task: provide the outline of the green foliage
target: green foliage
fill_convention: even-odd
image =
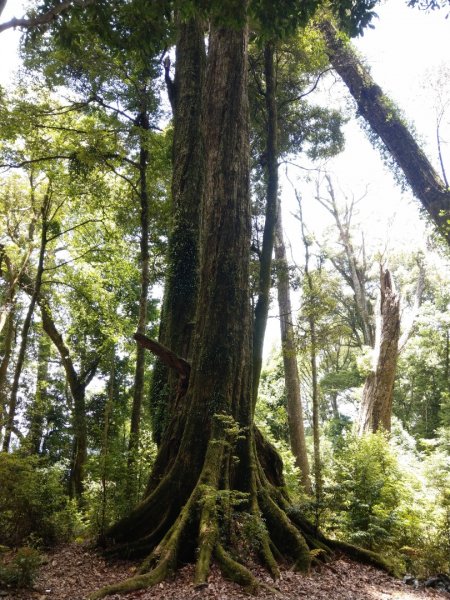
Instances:
[[[386,437],[381,432],[361,438],[351,438],[336,458],[335,465],[335,499],[341,508],[336,525],[352,543],[374,550],[379,550],[391,545],[399,534],[400,523],[398,514],[402,491],[401,475],[395,457],[389,448]]]
[[[32,587],[39,567],[42,561],[41,555],[35,548],[29,547],[21,547],[9,562],[0,563],[0,586],[6,586],[9,588],[27,588]]]
[[[140,499],[147,483],[149,474],[156,455],[156,447],[152,439],[151,432],[144,428],[140,433],[139,445],[133,463],[134,478],[133,489],[129,489],[128,456],[120,439],[113,435],[108,443],[108,448],[97,455],[90,458],[87,468],[88,474],[83,499],[84,508],[83,517],[84,524],[87,534],[96,536],[102,535],[107,528],[119,519],[127,514],[130,510]]]
[[[78,524],[78,514],[73,504],[64,493],[63,479],[66,471],[62,465],[47,466],[35,457],[23,457],[18,454],[10,454],[0,453],[0,543],[10,546],[18,546],[22,544],[28,539],[40,540],[45,546],[71,538]]]

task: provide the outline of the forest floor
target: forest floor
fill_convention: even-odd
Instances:
[[[450,593],[442,592],[427,588],[414,589],[378,570],[343,558],[338,558],[332,562],[314,570],[306,576],[286,570],[275,584],[264,571],[257,571],[258,578],[273,589],[263,587],[258,594],[259,600],[401,600],[450,599]],[[98,553],[82,544],[69,544],[58,548],[48,553],[36,580],[34,589],[17,591],[0,590],[0,600],[85,600],[91,592],[107,584],[132,576],[136,572],[137,563],[121,561],[107,561]],[[208,586],[201,589],[195,589],[193,585],[193,566],[185,566],[174,579],[160,584],[152,589],[131,593],[126,596],[112,595],[110,600],[241,600],[250,598],[240,587],[223,579],[217,569],[213,567]]]

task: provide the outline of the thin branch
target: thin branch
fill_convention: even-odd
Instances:
[[[313,92],[314,92],[318,85],[322,76],[329,72],[333,70],[333,69],[334,68],[330,67],[319,73],[319,74],[316,80],[312,86],[309,90],[295,97],[293,97],[284,101],[284,102],[280,103],[280,108],[290,103],[298,101],[307,96]]]
[[[107,104],[101,97],[96,94],[94,94],[90,97],[89,101],[94,101],[102,107],[112,111],[116,114],[120,115],[134,124],[135,122],[135,118],[131,116],[127,113],[124,111],[113,106]]]
[[[105,161],[105,163],[112,171],[115,175],[121,178],[128,183],[136,194],[138,196],[139,196],[139,192],[138,188],[131,179],[130,179],[124,175],[117,171],[117,169],[110,163]]]
[[[21,28],[28,29],[42,25],[45,25],[50,23],[56,19],[63,13],[75,6],[83,8],[96,2],[96,0],[63,0],[61,3],[45,12],[41,14],[28,18],[24,17],[20,18],[13,18],[9,21],[0,24],[0,33],[11,28]]]
[[[50,242],[67,233],[85,225],[89,223],[103,222],[103,220],[101,219],[88,219],[88,220],[73,226],[53,236],[48,238],[47,242]]]
[[[85,252],[72,259],[63,262],[56,265],[52,267],[46,267],[45,269],[46,273],[48,271],[56,270],[61,267],[79,260],[88,254],[100,247],[100,243],[95,245],[90,248]]]
[[[8,163],[0,164],[0,168],[8,170],[9,169],[17,169],[22,168],[29,165],[52,160],[56,160],[60,159],[71,160],[75,157],[72,153],[71,155],[53,155],[31,159],[25,160],[18,163]]]

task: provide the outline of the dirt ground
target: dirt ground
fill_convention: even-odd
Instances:
[[[263,583],[258,595],[260,600],[303,600],[401,600],[450,599],[450,593],[442,592],[427,588],[414,589],[378,570],[343,558],[338,559],[313,571],[307,576],[285,570],[280,580],[274,583],[264,571],[258,569],[256,574]],[[78,544],[71,544],[59,548],[47,554],[36,581],[34,589],[17,591],[0,590],[0,600],[85,600],[91,592],[107,584],[132,576],[135,572],[137,563],[121,561],[107,561],[93,550]],[[217,569],[213,567],[207,588],[195,589],[192,583],[193,577],[193,566],[185,566],[172,581],[162,583],[152,589],[133,592],[125,596],[113,595],[110,600],[241,600],[250,598],[240,587],[223,579]]]

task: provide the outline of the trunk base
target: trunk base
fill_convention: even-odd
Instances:
[[[327,539],[295,510],[282,487],[277,487],[271,483],[258,458],[256,437],[252,434],[242,438],[227,417],[219,416],[215,419],[215,430],[208,445],[202,470],[190,493],[183,493],[187,488],[185,468],[183,474],[174,466],[153,492],[135,509],[130,517],[111,529],[107,536],[112,544],[107,553],[135,555],[148,553],[137,575],[122,582],[107,586],[90,595],[90,600],[98,600],[112,594],[125,593],[150,587],[173,575],[179,566],[187,561],[195,563],[194,584],[198,587],[206,586],[212,562],[217,564],[225,578],[238,583],[249,593],[256,593],[259,587],[264,586],[252,573],[248,565],[256,560],[263,564],[275,581],[280,576],[279,563],[290,569],[307,573],[312,564],[329,561],[335,548],[361,561],[392,571],[387,563],[373,553]],[[246,461],[247,489],[237,489],[236,481],[242,478],[230,467],[235,451],[245,457],[246,448],[251,460]],[[274,472],[270,469],[268,475],[273,477]]]

